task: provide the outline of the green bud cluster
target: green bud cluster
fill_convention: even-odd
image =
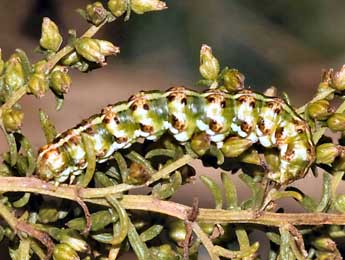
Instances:
[[[21,127],[24,116],[24,114],[21,110],[15,109],[8,109],[3,112],[2,118],[4,126],[7,132],[14,132],[20,129]]]
[[[137,14],[143,14],[147,12],[164,10],[165,9],[167,8],[165,2],[163,2],[159,0],[131,0],[131,10]]]
[[[71,77],[68,74],[68,67],[56,66],[50,75],[50,88],[58,95],[62,95],[68,93],[69,90],[72,83]]]
[[[220,66],[218,61],[216,57],[212,55],[212,50],[209,46],[204,44],[201,48],[200,53],[200,64],[199,69],[200,73],[204,79],[214,81],[216,80],[220,71]]]
[[[314,119],[321,121],[322,120],[327,120],[328,117],[332,115],[332,109],[331,109],[329,101],[325,99],[321,99],[323,100],[319,100],[310,104],[309,103],[308,110],[309,116]]]
[[[345,114],[343,113],[334,113],[327,121],[327,126],[333,131],[345,131]]]
[[[128,6],[128,1],[126,0],[111,0],[109,1],[108,2],[108,7],[111,12],[115,17],[119,17],[123,15],[127,10]]]
[[[95,3],[89,4],[86,6],[86,10],[87,20],[94,24],[94,25],[98,25],[102,23],[107,17],[108,13],[106,9],[103,6],[101,2],[93,2]]]
[[[239,91],[240,90],[244,88],[244,84],[245,76],[237,70],[235,69],[227,69],[223,74],[224,85],[227,90],[231,92]]]
[[[56,260],[80,260],[80,258],[75,250],[70,246],[62,243],[63,244],[59,244],[55,245],[53,253],[53,259]]]
[[[114,55],[118,53],[119,53],[119,48],[115,46],[111,43],[107,41],[103,40],[99,40],[86,37],[82,37],[84,38],[77,39],[75,43],[75,47],[78,54],[79,54],[84,58],[89,61],[101,64],[101,65],[105,65],[105,57],[110,55]]]
[[[42,27],[42,32],[40,42],[41,47],[48,50],[55,52],[60,48],[63,39],[56,24],[51,20],[49,18],[45,17],[43,20]]]
[[[325,144],[318,145],[316,148],[316,163],[322,164],[326,164],[331,165],[329,164],[333,163],[337,156],[339,156],[340,152],[339,146],[333,143],[323,143]]]

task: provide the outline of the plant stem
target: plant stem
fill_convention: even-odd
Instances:
[[[215,253],[214,246],[212,242],[205,233],[196,222],[193,222],[192,225],[193,230],[196,235],[198,236],[202,243],[209,253],[210,259],[215,260],[220,260],[219,256]]]
[[[278,213],[253,211],[249,210],[241,210],[237,211],[214,209],[205,209],[201,208],[197,217],[197,221],[208,223],[248,223],[279,227],[284,223],[288,223],[294,225],[321,225],[326,224],[345,225],[345,214],[325,213]],[[62,185],[58,187],[33,177],[0,177],[0,192],[32,192],[71,200],[75,200],[75,192],[76,186]],[[124,208],[134,210],[139,210],[156,212],[168,215],[183,220],[187,219],[188,213],[191,209],[190,207],[170,201],[159,200],[150,196],[140,195],[124,195],[120,202]],[[110,207],[105,199],[100,198],[96,188],[88,188],[86,189],[80,188],[81,198],[87,202]],[[88,199],[83,198],[83,194],[88,194]],[[94,193],[95,197],[89,196]]]

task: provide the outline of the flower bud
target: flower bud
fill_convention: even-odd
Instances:
[[[53,21],[46,17],[43,20],[42,27],[42,31],[40,41],[40,45],[45,49],[50,50],[56,52],[59,48],[62,42],[62,37],[59,32],[59,30],[57,26]]]
[[[23,86],[25,81],[23,68],[22,67],[21,62],[19,58],[16,54],[13,54],[9,59],[6,64],[5,77],[4,81],[10,90],[10,91],[14,91],[18,89]]]
[[[111,12],[115,17],[119,17],[125,13],[127,9],[128,0],[109,0],[108,3],[108,7]]]
[[[340,70],[331,75],[332,84],[331,86],[335,89],[341,91],[345,90],[345,65],[343,65],[343,66]]]
[[[200,63],[199,70],[203,78],[204,78],[208,80],[216,80],[217,77],[220,71],[220,66],[218,60],[214,57],[212,53],[212,49],[207,45],[203,44],[201,48],[200,55]]]
[[[77,52],[83,57],[87,60],[89,61],[98,63],[103,64],[105,63],[105,56],[101,53],[101,48],[98,42],[94,39],[86,37],[85,37],[78,39],[75,43],[75,47]]]
[[[80,56],[76,53],[78,52],[73,52],[67,55],[62,58],[61,63],[66,66],[71,66],[75,64],[79,61],[80,61]]]
[[[107,11],[103,6],[101,2],[94,2],[93,4],[89,4],[86,6],[86,10],[87,20],[91,22],[91,23],[95,25],[99,25],[101,23],[106,19],[107,15]]]
[[[29,80],[28,85],[29,89],[33,95],[34,95],[38,98],[39,98],[43,97],[48,88],[48,81],[43,73],[37,73],[39,72],[32,74]]]
[[[41,61],[36,62],[38,63],[33,64],[33,68],[34,72],[44,73],[44,70],[47,62],[45,60],[41,60]]]
[[[259,154],[257,150],[253,149],[249,149],[251,150],[246,151],[241,155],[240,160],[242,162],[250,164],[258,165],[262,165],[262,162]]]
[[[22,111],[13,109],[5,109],[2,116],[4,126],[7,132],[14,132],[21,128],[22,122],[24,117],[24,113]]]
[[[203,132],[193,135],[191,142],[191,147],[195,153],[196,153],[200,156],[204,155],[210,147],[211,146],[211,142],[209,136],[204,132]]]
[[[59,213],[57,209],[53,207],[43,207],[42,209],[41,207],[38,214],[40,222],[45,224],[55,222],[59,219]]]
[[[343,195],[338,195],[336,198],[335,203],[334,201],[334,206],[336,210],[342,213],[345,213],[345,195],[341,194]]]
[[[333,131],[345,131],[345,114],[341,113],[335,113],[327,120],[327,124],[329,128]]]
[[[240,155],[245,151],[252,145],[252,141],[243,138],[237,137],[229,137],[224,143],[221,149],[221,150],[225,157],[230,157],[230,158],[234,157],[238,157]]]
[[[186,235],[186,231],[184,223],[182,220],[175,220],[169,224],[169,231],[168,235],[170,239],[177,243],[182,242],[185,240]]]
[[[240,90],[244,88],[244,84],[245,76],[237,70],[235,69],[230,69],[226,71],[223,76],[224,84],[225,88],[229,91],[236,91]]]
[[[78,252],[86,252],[89,248],[87,242],[83,240],[81,236],[78,233],[74,232],[63,232],[65,233],[61,235],[60,242],[64,244],[68,245],[73,249]]]
[[[62,71],[57,70],[57,71],[52,72],[50,76],[50,86],[51,88],[56,94],[61,95],[66,94],[69,90],[71,83],[71,77],[66,73]]]
[[[317,250],[324,251],[328,251],[332,252],[336,250],[336,244],[331,238],[322,236],[320,237],[314,238],[312,242],[313,248],[314,246]]]
[[[339,151],[338,146],[332,143],[325,143],[316,147],[316,163],[321,164],[331,164],[339,154]]]
[[[73,248],[66,244],[59,244],[55,245],[53,253],[53,259],[56,260],[80,260],[80,259],[77,253]]]
[[[135,162],[132,162],[129,168],[128,178],[126,182],[127,183],[131,184],[138,185],[142,184],[149,180],[151,176],[149,172],[140,164]]]
[[[166,3],[158,0],[131,0],[131,10],[137,14],[142,14],[146,12],[155,11],[159,11],[167,8]]]
[[[308,105],[308,112],[311,118],[313,118],[319,120],[326,120],[332,113],[332,109],[331,111],[330,105],[328,100],[322,99],[323,100],[319,100]]]
[[[114,55],[120,52],[120,48],[114,45],[110,42],[109,41],[101,40],[96,39],[97,43],[99,44],[101,53],[105,56]]]

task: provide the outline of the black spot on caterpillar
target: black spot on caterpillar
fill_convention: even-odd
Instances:
[[[92,138],[97,162],[107,161],[115,151],[128,147],[140,137],[150,140],[155,140],[164,133],[168,131],[178,142],[183,143],[189,140],[196,134],[202,132],[207,134],[210,140],[220,148],[225,144],[227,139],[234,136],[248,140],[253,144],[257,143],[266,148],[278,148],[280,161],[278,169],[269,171],[268,178],[280,184],[286,184],[305,175],[310,165],[315,159],[315,148],[312,141],[310,129],[306,122],[287,104],[282,99],[265,96],[248,90],[244,90],[234,94],[217,89],[211,90],[201,93],[181,87],[175,87],[165,92],[154,91],[148,92],[141,92],[131,97],[129,101],[107,106],[100,114],[92,116],[75,127],[59,135],[53,142],[42,147],[39,152],[37,173],[40,178],[64,183],[71,175],[77,175],[87,167],[85,150],[82,141],[81,134],[86,133]]]

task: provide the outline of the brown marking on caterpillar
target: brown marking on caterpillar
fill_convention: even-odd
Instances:
[[[268,135],[271,131],[272,130],[268,128],[267,129],[265,125],[265,121],[264,119],[260,117],[257,124],[258,124],[258,127],[260,130],[264,135]]]
[[[243,131],[248,134],[249,133],[252,131],[253,128],[254,127],[245,121],[242,121],[240,126],[242,131]]]
[[[154,130],[153,126],[149,125],[145,125],[141,123],[138,125],[140,125],[140,129],[144,132],[151,134],[155,131]]]
[[[182,104],[186,105],[187,103],[187,96],[185,92],[185,88],[181,87],[174,87],[168,90],[169,94],[167,97],[167,98],[169,102],[177,101],[181,103]]]
[[[221,131],[223,128],[223,124],[213,119],[211,121],[210,119],[209,125],[210,129],[214,132],[217,133],[221,132]]]
[[[186,129],[186,125],[184,121],[180,120],[174,115],[172,115],[172,126],[180,132],[184,131]]]

